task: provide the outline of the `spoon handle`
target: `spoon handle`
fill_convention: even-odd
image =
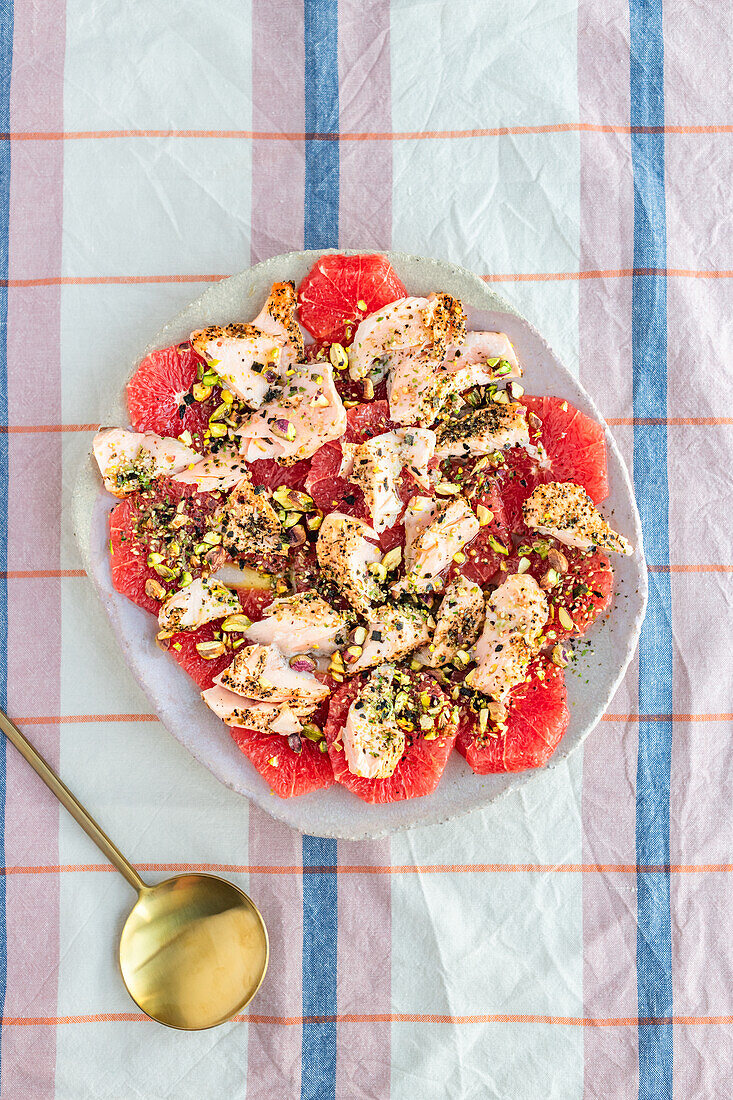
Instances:
[[[25,736],[4,712],[0,710],[0,728],[51,791],[108,859],[136,891],[140,892],[146,889],[146,885],[134,868],[121,853],[63,782],[40,753],[35,749]]]

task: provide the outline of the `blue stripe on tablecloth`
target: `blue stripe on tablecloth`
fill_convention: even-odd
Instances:
[[[339,133],[337,0],[305,0],[305,133],[335,136],[306,138],[305,146],[304,242],[306,248],[337,247],[339,214]],[[336,840],[304,836],[303,841],[303,866],[325,869],[303,875],[303,1017],[333,1017],[337,1011],[337,880],[334,868],[337,862]],[[336,1022],[304,1022],[302,1033],[302,1067],[301,1100],[334,1100],[336,1080]]]
[[[9,468],[8,456],[9,434],[0,433],[0,707],[7,710],[7,669],[8,614],[6,573],[7,567],[7,547]],[[14,11],[12,0],[0,0],[0,132],[10,132],[10,93],[13,45]],[[0,142],[0,280],[6,283],[9,272],[9,223],[11,142]],[[8,424],[7,340],[8,296],[7,285],[0,285],[0,423]],[[4,1012],[7,978],[6,898],[5,875],[0,877],[0,1018]],[[6,786],[6,740],[3,735],[0,739],[0,866],[5,866],[5,839],[4,834]]]
[[[305,0],[304,9],[305,56],[305,132],[319,137],[305,137],[305,156],[304,240],[306,249],[334,248],[338,242],[339,216],[339,135],[338,42],[338,0]]]
[[[303,875],[303,1017],[334,1017],[337,1012],[337,879],[335,871],[324,869]],[[304,1019],[302,1039],[302,1069],[301,1100],[334,1100],[336,1079],[336,1022],[308,1022]],[[335,868],[337,860],[337,841],[330,839],[303,836],[303,867]]]
[[[672,1017],[672,958],[669,871],[637,873],[637,964],[638,1014],[641,1019]],[[666,281],[663,275],[634,276],[632,306],[633,406],[634,418],[662,418],[667,416],[667,320]],[[639,722],[636,811],[636,854],[639,865],[669,866],[670,781],[672,721]],[[666,268],[665,149],[664,134],[631,133],[634,192],[634,268]],[[631,92],[631,126],[658,127],[664,126],[664,67],[662,0],[630,0]],[[669,506],[666,427],[638,424],[634,428],[634,483],[642,521],[646,558],[652,566],[669,565]],[[671,586],[669,573],[651,573],[649,603],[639,645],[639,710],[641,714],[666,715],[672,714],[672,686]],[[658,1022],[639,1026],[639,1100],[666,1100],[672,1097],[672,1023]]]

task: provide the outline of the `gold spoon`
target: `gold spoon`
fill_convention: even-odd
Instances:
[[[267,969],[269,950],[267,931],[260,912],[248,896],[230,882],[208,874],[186,872],[152,886],[146,884],[40,754],[1,710],[0,728],[91,839],[137,892],[139,896],[122,930],[119,947],[119,962],[126,989],[145,1014],[167,1026],[185,1030],[201,1030],[221,1024],[243,1009],[257,992]]]

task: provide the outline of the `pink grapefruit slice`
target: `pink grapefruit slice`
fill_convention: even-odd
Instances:
[[[321,256],[299,286],[298,294],[301,324],[318,340],[346,344],[350,341],[358,324],[364,317],[389,303],[406,296],[407,292],[388,260],[382,255],[349,255],[335,254]]]

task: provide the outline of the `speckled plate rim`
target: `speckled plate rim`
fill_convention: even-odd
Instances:
[[[579,747],[604,714],[636,650],[647,601],[647,574],[643,551],[641,525],[629,475],[613,437],[589,394],[562,364],[536,329],[505,299],[475,274],[449,262],[396,252],[385,252],[410,292],[419,295],[439,288],[460,297],[469,311],[469,327],[496,326],[509,333],[526,368],[523,383],[528,393],[558,393],[605,425],[611,491],[603,509],[636,547],[633,556],[613,561],[623,600],[616,598],[613,613],[588,633],[594,649],[580,657],[567,681],[572,721],[554,757],[544,768],[517,774],[474,776],[461,757],[453,753],[436,792],[426,797],[388,805],[367,805],[339,786],[289,800],[279,800],[235,745],[222,724],[202,706],[194,682],[154,645],[154,619],[113,589],[109,564],[107,515],[115,501],[103,489],[94,464],[87,455],[79,467],[73,494],[74,530],[85,568],[94,584],[130,668],[166,729],[224,784],[255,802],[274,818],[307,834],[349,839],[376,838],[416,826],[446,822],[483,807],[557,766]],[[105,423],[127,424],[125,385],[144,353],[183,340],[194,327],[254,317],[272,281],[290,278],[299,281],[319,256],[331,250],[293,252],[274,257],[213,285],[162,328],[133,361],[120,364],[120,387],[106,411]]]

